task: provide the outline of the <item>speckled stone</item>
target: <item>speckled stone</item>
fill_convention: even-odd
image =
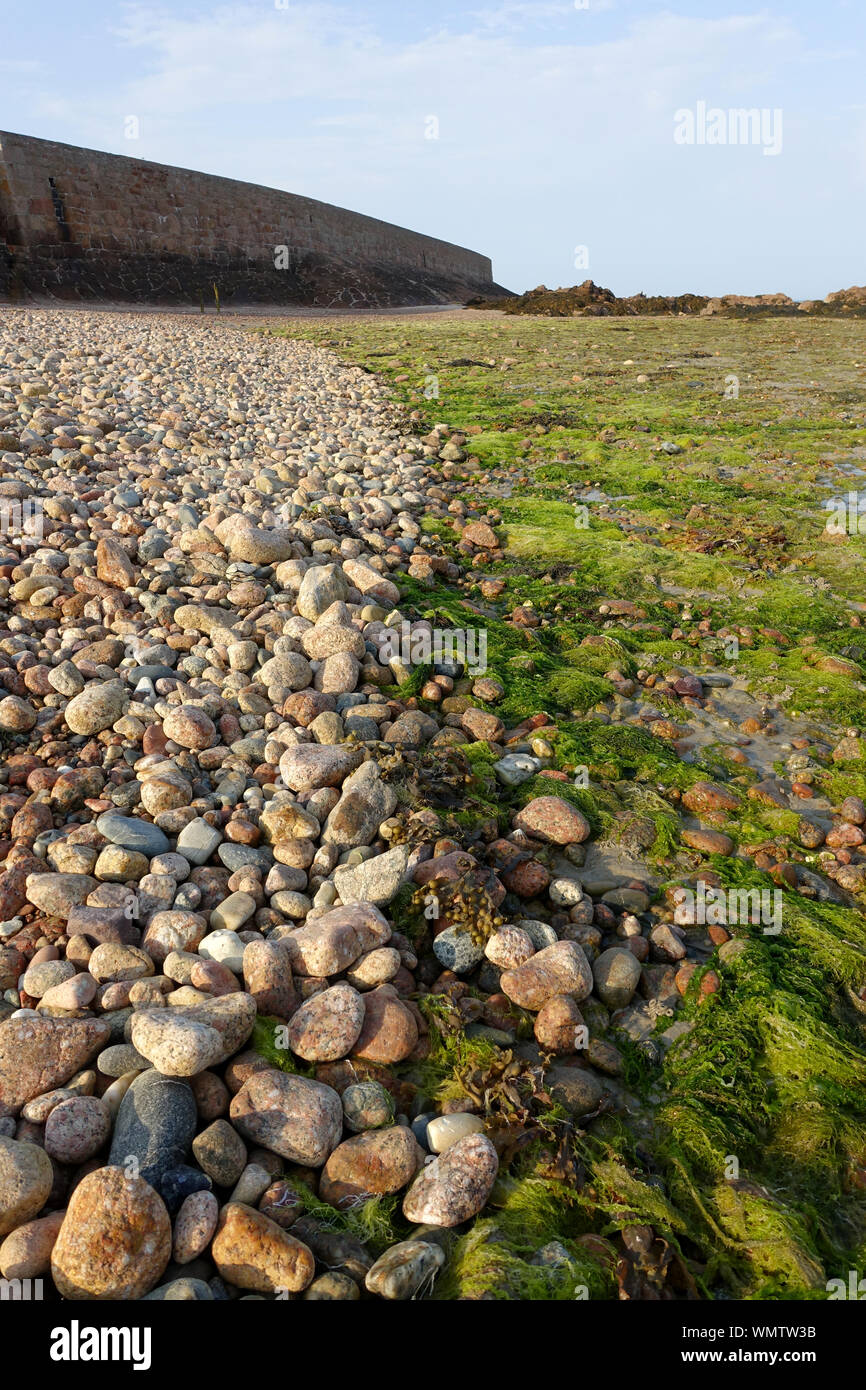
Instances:
[[[303,976],[324,977],[337,974],[348,968],[361,956],[381,945],[386,945],[391,936],[391,929],[386,919],[376,907],[368,903],[356,903],[346,907],[337,908],[306,924],[282,940],[289,953],[294,973]]]
[[[164,1076],[189,1077],[205,1070],[223,1056],[223,1040],[217,1030],[188,1016],[181,1009],[167,1009],[143,1011],[133,1016],[132,1037],[135,1048]]]
[[[86,1175],[73,1192],[51,1258],[51,1272],[60,1294],[67,1299],[125,1300],[138,1299],[157,1283],[171,1255],[171,1225],[164,1203],[143,1178],[125,1176],[121,1168],[104,1167]]]
[[[351,1084],[343,1092],[341,1097],[346,1128],[356,1133],[378,1129],[393,1122],[394,1114],[394,1104],[389,1093],[381,1083],[374,1081],[368,1081]]]
[[[574,998],[566,995],[555,995],[546,1001],[536,1016],[534,1028],[535,1038],[543,1052],[559,1055],[567,1055],[582,1050],[578,1040],[582,1035],[577,1032],[584,1026],[583,1017]]]
[[[532,1011],[538,1011],[548,999],[559,994],[569,994],[579,1001],[591,993],[593,982],[592,971],[583,949],[575,942],[561,941],[538,952],[525,963],[516,969],[503,972],[500,981],[500,988],[514,1004]]]
[[[0,1236],[4,1236],[38,1215],[51,1193],[54,1179],[51,1161],[46,1152],[36,1144],[0,1137]]]
[[[193,1140],[192,1149],[196,1160],[204,1172],[219,1186],[231,1188],[236,1184],[247,1162],[247,1147],[234,1127],[227,1121],[221,1118],[215,1120]]]
[[[97,880],[84,873],[58,873],[31,873],[26,880],[26,891],[28,901],[48,915],[67,920],[74,909],[84,905],[88,897],[98,886]]]
[[[590,833],[589,823],[580,811],[569,803],[556,796],[545,796],[531,800],[516,816],[514,822],[515,827],[543,841],[560,845],[580,844],[587,839]]]
[[[291,1050],[306,1061],[323,1062],[338,1060],[347,1056],[357,1041],[364,1023],[365,1009],[363,996],[347,983],[339,983],[328,989],[313,996],[297,1009],[288,1026],[288,1040]]]
[[[381,947],[359,958],[347,973],[347,982],[358,990],[367,991],[393,979],[401,967],[401,957],[399,952],[391,947]]]
[[[211,1192],[203,1190],[191,1194],[185,1199],[176,1217],[174,1230],[173,1257],[176,1264],[185,1265],[199,1256],[207,1247],[216,1229],[219,1213],[219,1205],[216,1197]]]
[[[81,1163],[97,1154],[107,1142],[111,1129],[111,1119],[109,1111],[103,1100],[95,1096],[76,1096],[63,1102],[52,1110],[46,1121],[44,1139],[46,1152],[53,1158],[62,1163]]]
[[[457,974],[466,974],[476,967],[484,957],[484,948],[473,941],[468,931],[451,926],[439,933],[433,941],[433,951],[443,968],[450,970]]]
[[[490,936],[485,946],[484,953],[486,958],[502,969],[509,970],[517,968],[531,958],[535,953],[536,948],[529,933],[516,926],[504,926]]]
[[[27,1014],[0,1022],[0,1117],[17,1114],[26,1102],[65,1083],[88,1063],[109,1040],[110,1028],[106,1021],[97,1019],[60,1019]]]
[[[342,1108],[339,1096],[331,1087],[309,1079],[273,1070],[265,1070],[251,1076],[231,1102],[230,1113],[231,1121],[244,1137],[296,1163],[312,1167],[321,1166],[340,1139],[342,1130]]]
[[[118,1078],[132,1071],[148,1069],[151,1064],[130,1044],[116,1044],[105,1049],[100,1053],[97,1062],[98,1071],[107,1076]]]
[[[207,748],[215,740],[216,730],[212,721],[203,710],[195,706],[183,705],[171,709],[163,721],[163,731],[168,738],[186,749],[197,750]]]
[[[414,1049],[418,1040],[418,1030],[414,1015],[401,1001],[395,988],[389,983],[365,994],[363,998],[365,1010],[364,1023],[351,1055],[361,1060],[387,1065],[404,1060]]]
[[[163,1009],[143,1010],[133,1015],[130,1032],[133,1045],[164,1075],[189,1077],[231,1057],[247,1040],[252,1030],[256,1015],[255,1001],[242,991],[211,998],[203,994],[195,1007],[176,1006]]]
[[[289,1232],[284,1230],[261,1213],[241,1204],[230,1203],[221,1211],[217,1233],[212,1243],[212,1256],[223,1279],[236,1287],[261,1293],[300,1292],[311,1283],[315,1272],[315,1261],[310,1249]]]
[[[34,998],[41,998],[47,991],[69,979],[75,975],[75,966],[71,961],[59,960],[45,960],[31,964],[23,976],[22,985],[24,992]]]
[[[66,1211],[57,1211],[19,1226],[0,1242],[0,1276],[7,1279],[20,1278],[36,1278],[49,1272],[51,1252]]]
[[[291,957],[284,943],[278,941],[260,940],[247,943],[243,955],[243,975],[246,989],[255,1000],[259,1012],[282,1019],[290,1019],[297,1007],[298,1000],[293,981]]]
[[[492,1143],[483,1135],[472,1133],[450,1147],[444,1154],[422,1169],[404,1198],[402,1209],[407,1220],[420,1224],[444,1227],[456,1226],[476,1215],[484,1206],[492,1190],[498,1171],[498,1159]]]
[[[334,1207],[349,1206],[359,1198],[396,1193],[412,1181],[425,1156],[409,1127],[395,1126],[359,1134],[339,1144],[327,1160],[320,1179],[319,1196]]]

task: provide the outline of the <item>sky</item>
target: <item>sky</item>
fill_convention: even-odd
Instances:
[[[493,0],[360,0],[356,3],[256,0],[123,4],[114,0],[0,0],[0,128],[241,179],[314,197],[473,248],[492,257],[496,280],[513,290],[571,285],[589,277],[619,293],[786,293],[802,299],[866,281],[866,4],[863,0],[778,0],[759,6],[745,0]],[[760,121],[740,127],[737,110],[757,110]]]

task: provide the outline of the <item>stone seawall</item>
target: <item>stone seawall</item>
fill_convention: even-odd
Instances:
[[[230,179],[0,131],[0,297],[13,300],[43,295],[65,300],[109,300],[213,305],[215,283],[222,303],[289,303],[351,306],[457,302],[494,289],[490,259],[473,251],[316,200]]]

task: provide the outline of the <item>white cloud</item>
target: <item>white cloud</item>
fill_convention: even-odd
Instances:
[[[471,27],[481,30],[520,29],[530,26],[542,26],[551,21],[560,21],[575,18],[577,11],[572,0],[506,0],[502,4],[470,12],[466,19],[472,21]],[[612,0],[596,0],[595,8],[608,7]]]

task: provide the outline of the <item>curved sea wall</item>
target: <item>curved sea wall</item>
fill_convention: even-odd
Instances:
[[[490,259],[471,250],[309,198],[240,181],[0,131],[0,297],[12,300],[46,296],[58,299],[197,304],[214,302],[214,284],[223,303],[389,305],[455,302],[495,290]]]

